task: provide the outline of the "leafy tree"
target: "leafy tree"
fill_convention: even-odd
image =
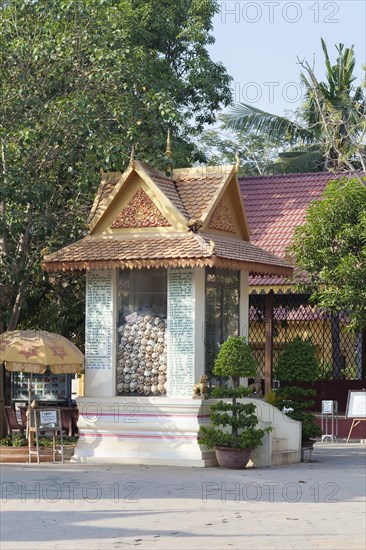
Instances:
[[[276,393],[275,404],[282,410],[288,410],[287,415],[291,418],[302,422],[302,442],[307,441],[316,436],[321,435],[321,431],[315,420],[315,416],[307,410],[314,406],[316,393],[315,389],[298,387],[295,384],[299,382],[313,383],[319,378],[319,362],[316,356],[316,349],[310,340],[303,340],[298,336],[295,339],[287,344],[278,358],[275,368],[275,376],[280,382],[280,387]]]
[[[306,61],[298,61],[305,71],[301,75],[301,80],[305,88],[305,102],[295,114],[295,120],[269,113],[246,104],[239,104],[229,113],[227,126],[233,129],[277,139],[286,139],[290,148],[280,154],[273,168],[285,172],[320,171],[328,169],[347,170],[361,167],[365,169],[366,157],[365,146],[366,124],[365,84],[356,86],[354,72],[356,62],[353,47],[345,49],[343,43],[336,46],[338,55],[335,65],[331,64],[324,39],[321,39],[326,69],[326,81],[318,81],[312,68]]]
[[[296,229],[292,251],[294,255],[297,267],[307,273],[308,287],[312,293],[311,299],[321,307],[336,315],[345,310],[348,314],[350,328],[360,330],[366,327],[366,199],[366,186],[356,178],[349,179],[345,177],[338,180],[332,181],[327,185],[321,200],[311,204],[307,212],[304,225]]]
[[[42,274],[39,265],[43,248],[53,250],[82,235],[83,225],[99,180],[99,169],[123,170],[133,143],[139,158],[158,164],[164,161],[163,155],[157,159],[156,151],[164,152],[167,127],[173,128],[175,163],[180,166],[201,158],[191,138],[206,124],[214,121],[216,109],[230,102],[229,77],[221,64],[212,62],[206,48],[214,40],[210,34],[213,16],[218,7],[214,0],[165,0],[159,3],[159,13],[155,1],[131,0],[81,0],[74,2],[63,0],[10,0],[2,2],[1,34],[2,38],[0,143],[1,147],[0,220],[0,263],[1,269],[0,330],[15,328],[19,321],[25,326],[31,322],[33,327],[41,326],[69,335],[83,319],[79,282],[73,282],[62,279]]]
[[[253,133],[248,134],[244,131],[238,130],[227,133],[213,129],[214,130],[207,130],[200,138],[200,148],[206,159],[208,164],[214,165],[229,164],[235,164],[238,154],[240,159],[239,175],[243,176],[256,175],[260,175],[271,172],[271,167],[278,154],[278,149],[284,145],[284,140],[266,137]],[[227,115],[221,115],[218,119],[224,123],[227,119]]]
[[[14,329],[17,325],[60,332],[82,346],[84,285],[81,278],[56,275],[49,277],[41,272],[40,259],[46,248],[51,251],[80,236],[99,181],[99,170],[123,170],[133,143],[138,157],[162,166],[165,159],[157,156],[157,151],[164,152],[167,127],[171,127],[174,138],[174,159],[178,167],[202,159],[191,138],[206,124],[215,121],[215,110],[231,102],[230,79],[222,65],[211,61],[206,47],[214,40],[210,34],[213,16],[219,7],[215,0],[162,0],[156,10],[156,2],[145,0],[80,0],[73,2],[66,0],[2,0],[0,26],[1,43],[0,193],[0,332]],[[3,393],[0,387],[0,409]]]

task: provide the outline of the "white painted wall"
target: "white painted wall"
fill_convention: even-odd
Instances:
[[[195,347],[194,374],[194,383],[197,383],[202,375],[204,374],[205,368],[205,300],[205,268],[197,267],[193,269],[193,292],[194,314]]]
[[[100,270],[87,272],[86,277],[86,338],[85,361],[85,394],[89,397],[107,397],[116,396],[116,304],[117,282],[117,270]]]
[[[239,335],[242,336],[248,337],[249,321],[249,274],[245,271],[240,271],[240,294],[239,317],[239,321],[240,325]]]

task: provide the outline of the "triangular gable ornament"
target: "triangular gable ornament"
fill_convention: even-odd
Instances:
[[[140,186],[128,203],[124,206],[119,215],[113,222],[111,225],[111,229],[128,228],[151,227],[166,227],[171,225],[167,219],[163,215],[144,190]]]
[[[210,222],[208,227],[211,229],[217,230],[230,233],[236,233],[237,230],[232,218],[232,213],[227,199],[224,195],[219,202],[213,213],[211,217]]]

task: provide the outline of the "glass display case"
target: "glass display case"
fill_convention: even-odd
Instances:
[[[142,269],[140,270],[121,270],[119,274],[119,281],[118,302],[119,306],[118,321],[117,380],[117,390],[118,394],[165,395],[166,389],[167,354],[166,348],[167,286],[167,269]]]
[[[31,390],[31,399],[35,399],[37,402],[46,401],[50,401],[55,402],[68,400],[70,396],[70,376],[64,374],[62,375],[57,375],[47,372],[44,374],[32,374],[21,372],[12,372],[12,401],[28,401],[29,395],[29,386],[32,375]]]
[[[239,336],[239,303],[240,273],[232,270],[213,268],[206,268],[206,312],[205,335],[205,347],[206,373],[211,377],[215,359],[222,343],[230,336]]]

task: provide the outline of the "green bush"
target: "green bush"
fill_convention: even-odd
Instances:
[[[19,447],[27,445],[27,441],[25,435],[15,433],[13,434],[9,434],[0,440],[0,446],[17,447]]]
[[[211,393],[212,397],[222,399],[211,406],[211,420],[213,427],[208,428],[204,426],[200,426],[199,441],[209,448],[222,447],[253,449],[260,445],[264,436],[271,428],[261,429],[256,427],[258,423],[258,419],[255,413],[255,403],[238,403],[236,399],[248,396],[251,392],[250,389],[240,386],[240,377],[255,377],[256,369],[256,362],[251,349],[244,337],[229,337],[223,344],[216,359],[213,374],[228,377],[231,382],[231,386],[214,388]],[[231,403],[223,401],[224,398],[231,398]]]
[[[27,446],[28,445],[26,437],[27,436],[16,433],[17,434],[9,434],[0,440],[0,446],[17,447]],[[39,439],[39,445],[42,447],[52,447],[53,443],[52,437],[46,436],[40,436]],[[63,436],[63,445],[71,445],[76,444],[78,440],[78,436]],[[58,437],[56,437],[56,445],[60,445],[62,440]]]
[[[280,387],[276,393],[276,406],[281,410],[290,408],[294,411],[285,413],[291,418],[302,422],[302,441],[308,441],[314,437],[322,435],[321,429],[315,422],[315,415],[306,411],[315,405],[314,397],[317,395],[314,389],[307,389],[297,386],[295,382],[314,382],[319,378],[320,370],[320,366],[316,354],[316,350],[310,340],[303,340],[297,336],[293,341],[288,343],[278,358],[274,373],[276,378],[280,381]]]
[[[43,436],[39,437],[39,445],[42,447],[52,447],[53,443],[53,438],[49,436]],[[64,436],[63,439],[63,444],[66,445],[72,445],[77,443],[78,439],[78,437],[72,436]],[[56,445],[60,445],[61,443],[61,438],[59,437],[55,437]]]
[[[316,353],[316,349],[310,340],[303,340],[297,336],[295,339],[287,344],[278,358],[275,370],[275,377],[282,382],[313,382],[318,379],[320,372],[320,368]]]

